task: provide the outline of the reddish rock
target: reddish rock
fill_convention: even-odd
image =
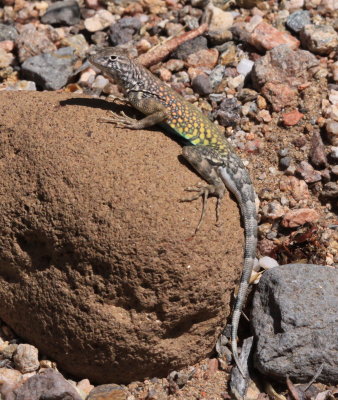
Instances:
[[[315,130],[313,134],[311,142],[311,147],[309,157],[312,164],[317,167],[325,167],[327,164],[327,159],[325,151],[325,147],[324,145],[319,131]]]
[[[296,173],[300,175],[307,183],[312,183],[317,182],[321,180],[321,174],[312,167],[308,162],[304,161],[301,161],[296,170]]]
[[[294,50],[298,48],[300,44],[299,40],[294,37],[285,31],[283,32],[278,30],[271,25],[265,22],[261,22],[261,23],[257,25],[253,32],[250,34],[248,39],[249,43],[261,51],[270,50],[280,45],[284,44],[288,46]]]
[[[6,51],[7,52],[11,52],[13,50],[14,46],[14,41],[10,40],[3,40],[5,41],[0,41],[0,48]]]
[[[281,111],[284,107],[297,104],[297,90],[292,88],[285,84],[276,84],[272,82],[265,84],[261,91],[267,100],[271,103],[273,110],[277,112]]]
[[[282,226],[286,227],[287,228],[293,228],[304,225],[306,223],[314,223],[318,221],[319,219],[319,215],[317,211],[313,209],[307,208],[300,208],[302,209],[298,209],[292,210],[286,213],[282,221]]]
[[[218,59],[219,53],[216,49],[203,49],[189,55],[186,59],[188,66],[193,67],[204,67],[208,68],[213,69],[217,63]]]
[[[310,194],[308,188],[308,187],[304,180],[301,180],[293,176],[282,176],[280,182],[280,190],[284,192],[288,192],[296,201],[300,201],[300,200],[309,198]]]
[[[23,378],[22,374],[18,371],[13,369],[5,368],[0,368],[0,398],[14,400],[13,397],[13,391],[19,387],[23,382]]]
[[[155,376],[165,376],[170,372],[204,359],[212,350],[226,318],[230,313],[230,299],[241,272],[243,260],[243,234],[237,203],[226,196],[220,215],[220,226],[215,226],[214,199],[209,200],[208,211],[199,233],[192,237],[201,212],[201,202],[178,202],[185,197],[184,188],[201,180],[191,169],[178,162],[181,146],[163,133],[146,130],[134,131],[97,123],[97,119],[110,116],[107,110],[90,106],[96,104],[91,97],[50,92],[0,92],[1,113],[0,170],[2,185],[0,205],[0,318],[20,336],[39,347],[39,351],[57,362],[59,368],[75,376],[97,383],[123,383]],[[117,110],[113,103],[108,107]]]
[[[293,111],[286,113],[285,112],[282,116],[284,126],[293,126],[297,124],[304,116],[305,115],[301,113],[297,110],[293,110]]]

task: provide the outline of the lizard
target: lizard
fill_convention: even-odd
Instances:
[[[255,201],[256,195],[249,174],[242,161],[226,138],[223,131],[194,105],[188,102],[179,94],[136,61],[127,56],[126,51],[116,48],[104,48],[89,57],[89,62],[120,87],[124,95],[123,102],[128,103],[146,116],[139,120],[126,116],[123,112],[119,115],[113,113],[113,117],[102,119],[118,126],[136,130],[145,128],[158,124],[163,124],[168,127],[178,135],[188,141],[189,145],[182,147],[182,155],[193,168],[197,172],[204,178],[209,185],[186,189],[198,193],[189,200],[194,200],[202,196],[203,202],[203,207],[198,229],[205,213],[205,206],[207,199],[210,195],[217,197],[217,215],[220,202],[227,189],[234,195],[239,205],[244,225],[245,236],[244,255],[244,263],[238,293],[232,315],[231,330],[231,348],[236,365],[243,376],[245,375],[238,356],[237,341],[237,332],[242,309],[244,304],[256,253],[257,239],[257,218]]]

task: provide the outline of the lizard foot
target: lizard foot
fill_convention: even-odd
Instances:
[[[125,127],[133,129],[135,125],[138,121],[134,119],[129,117],[122,111],[121,114],[117,114],[111,111],[113,117],[109,118],[101,118],[100,117],[99,122],[103,122],[115,124],[117,127],[121,127],[121,128]]]
[[[179,200],[182,202],[188,202],[196,200],[201,197],[203,202],[201,216],[198,223],[194,233],[195,236],[197,232],[198,232],[201,226],[203,221],[206,214],[206,209],[208,197],[213,194],[215,194],[215,185],[211,185],[203,186],[198,185],[194,187],[189,187],[185,188],[185,191],[190,192],[196,192],[197,194],[191,198]],[[217,196],[216,215],[216,222],[220,221],[219,220],[219,210],[221,202],[221,198]]]

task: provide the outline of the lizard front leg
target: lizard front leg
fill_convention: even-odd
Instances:
[[[134,119],[129,117],[122,112],[120,115],[113,113],[113,116],[110,118],[102,118],[101,121],[104,122],[112,123],[119,127],[124,127],[135,130],[147,128],[164,121],[167,117],[167,110],[162,104],[155,100],[150,98],[145,98],[132,103],[132,105],[140,111],[147,115],[147,116],[139,120]]]

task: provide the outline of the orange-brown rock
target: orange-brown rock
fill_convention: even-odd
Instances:
[[[107,109],[118,107],[101,100],[59,93],[0,92],[1,171],[0,216],[0,317],[19,335],[58,363],[58,367],[78,377],[85,377],[96,383],[123,383],[146,377],[166,375],[169,371],[195,362],[209,354],[230,310],[229,301],[242,269],[243,234],[236,202],[227,196],[223,202],[220,227],[215,225],[214,199],[209,201],[207,216],[199,233],[191,238],[200,215],[201,202],[183,203],[178,201],[188,195],[182,191],[200,180],[180,157],[181,146],[160,130],[132,131],[97,122],[99,117],[108,117]]]

